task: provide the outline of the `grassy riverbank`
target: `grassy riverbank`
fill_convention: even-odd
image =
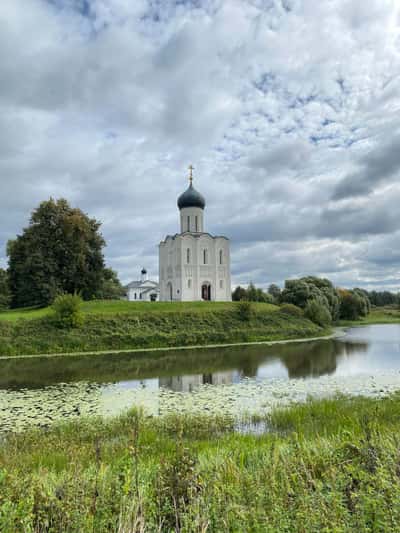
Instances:
[[[330,330],[325,330],[303,317],[294,316],[281,311],[278,307],[267,304],[254,304],[252,313],[249,320],[242,319],[238,311],[238,303],[170,303],[86,302],[83,307],[84,315],[83,325],[75,329],[58,329],[48,318],[49,310],[37,310],[15,311],[0,313],[0,356],[10,356],[30,354],[73,353],[81,352],[203,345],[248,342],[316,337],[328,334]]]
[[[331,330],[321,328],[304,317],[298,317],[281,311],[279,307],[263,303],[253,303],[253,313],[249,320],[244,320],[239,316],[237,303],[227,302],[147,303],[119,301],[95,301],[84,303],[82,307],[84,318],[83,326],[77,329],[67,330],[59,329],[49,321],[51,309],[25,309],[0,312],[0,356],[71,353],[145,349],[171,347],[198,346],[320,337],[329,334]],[[374,308],[367,317],[357,321],[342,321],[337,325],[348,326],[387,323],[400,323],[400,310],[393,308]]]
[[[372,309],[370,313],[367,316],[355,321],[340,321],[338,325],[343,326],[366,325],[377,324],[400,323],[400,309],[393,307],[378,307]]]
[[[267,421],[274,431],[258,436],[238,434],[230,418],[178,417],[151,419],[132,413],[110,421],[95,419],[71,423],[44,431],[34,431],[6,438],[0,446],[0,528],[3,533],[64,531],[69,532],[137,531],[236,532],[398,531],[400,520],[399,428],[400,396],[377,400],[359,398],[316,401],[274,412]]]

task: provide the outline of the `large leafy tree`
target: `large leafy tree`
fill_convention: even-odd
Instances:
[[[126,291],[121,284],[119,280],[116,272],[110,268],[105,268],[103,272],[103,278],[102,283],[99,289],[96,293],[96,298],[101,299],[120,299],[126,295]]]
[[[270,294],[265,292],[260,288],[256,288],[254,284],[250,283],[247,289],[238,285],[232,293],[232,301],[239,301],[243,300],[268,303],[273,303],[274,300]]]
[[[232,300],[235,301],[247,300],[247,291],[244,287],[238,286],[237,286],[232,293]]]
[[[270,294],[276,302],[279,302],[280,297],[281,293],[281,290],[279,286],[275,284],[270,284],[268,288],[268,294]]]
[[[11,300],[11,296],[9,288],[8,280],[8,276],[6,270],[0,268],[0,310],[6,309],[8,307]]]
[[[370,308],[370,303],[367,296],[366,297],[365,292],[357,288],[353,290],[339,289],[340,301],[340,318],[346,320],[355,320],[361,317],[364,317],[368,315]]]
[[[32,213],[29,226],[14,240],[9,241],[7,249],[9,260],[9,283],[12,295],[12,307],[45,305],[50,304],[58,294],[79,292],[85,300],[94,297],[101,287],[104,280],[104,260],[102,250],[105,243],[100,231],[100,224],[97,220],[90,218],[79,209],[71,207],[65,199],[55,200],[51,199],[42,203]]]
[[[285,281],[285,287],[280,296],[280,302],[291,303],[304,309],[311,300],[315,300],[327,308],[333,320],[336,320],[339,315],[339,297],[336,290],[332,284],[328,279],[320,278],[310,276],[298,279],[288,280]]]

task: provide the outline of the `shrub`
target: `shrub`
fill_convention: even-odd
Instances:
[[[60,328],[76,328],[82,325],[83,321],[83,318],[81,310],[82,298],[77,294],[63,294],[56,298],[52,306],[53,315],[50,317],[55,325]]]
[[[250,301],[243,300],[238,303],[237,308],[237,312],[240,320],[243,321],[249,321],[251,318],[253,311],[253,307]]]
[[[288,315],[296,317],[302,317],[304,314],[303,310],[299,307],[293,304],[287,303],[280,306],[280,312],[285,314]]]
[[[317,300],[313,299],[308,302],[305,309],[305,316],[315,323],[323,327],[328,326],[332,321],[332,317],[327,307],[321,302]]]

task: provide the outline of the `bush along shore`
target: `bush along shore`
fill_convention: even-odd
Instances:
[[[92,418],[58,426],[45,430],[34,430],[18,435],[4,436],[0,452],[0,529],[3,533],[42,532],[171,532],[243,532],[397,531],[400,520],[400,488],[398,423],[400,415],[400,397],[396,395],[385,399],[347,398],[314,401],[274,411],[268,418],[249,421],[254,425],[247,426],[225,417],[177,416],[150,418],[134,411],[110,420]],[[268,432],[253,434],[242,433],[250,427],[268,428]]]
[[[319,326],[304,316],[301,310],[292,306],[279,307],[267,304],[252,304],[249,308],[246,301],[212,307],[208,305],[187,308],[183,305],[158,308],[156,303],[146,311],[133,304],[130,312],[118,312],[118,306],[113,313],[91,312],[84,312],[76,327],[60,327],[60,322],[53,319],[51,313],[37,318],[10,320],[0,320],[0,356],[89,352],[98,351],[206,345],[317,337],[330,334],[330,329]]]

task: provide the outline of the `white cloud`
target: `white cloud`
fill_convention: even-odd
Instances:
[[[196,167],[196,185],[207,196],[207,228],[232,237],[234,282],[253,281],[264,285],[302,274],[327,274],[339,284],[360,285],[398,283],[397,255],[390,252],[398,243],[396,213],[396,147],[392,136],[399,127],[400,82],[399,5],[393,0],[311,2],[298,0],[240,1],[229,0],[173,2],[109,0],[2,0],[0,7],[0,174],[1,185],[0,256],[4,265],[6,241],[26,226],[30,212],[43,198],[63,196],[103,222],[107,260],[128,281],[144,263],[155,276],[157,272],[157,241],[178,229],[176,198],[185,186],[186,167],[191,161]],[[354,187],[368,198],[361,201],[348,193]]]

